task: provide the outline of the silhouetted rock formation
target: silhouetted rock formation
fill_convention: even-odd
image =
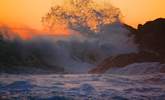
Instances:
[[[113,67],[124,67],[128,65],[133,63],[150,62],[164,62],[165,54],[165,20],[164,18],[160,18],[153,21],[150,21],[146,23],[143,25],[139,24],[138,27],[138,29],[136,29],[128,25],[124,24],[125,28],[128,28],[126,29],[130,30],[130,35],[133,35],[135,39],[135,42],[138,44],[139,48],[139,53],[136,53],[119,55],[115,57],[110,57],[106,59],[101,63],[94,69],[93,69],[88,73],[103,73],[107,71],[109,69]],[[165,68],[161,70],[164,72],[164,71]]]
[[[130,31],[130,35],[133,35],[135,39],[135,41],[139,46],[140,51],[154,52],[159,54],[163,56],[164,58],[165,56],[165,18],[159,18],[153,21],[149,21],[144,24],[145,25],[140,24],[138,25],[138,29],[136,29],[128,25],[124,24],[125,27]]]
[[[137,33],[135,35],[136,42],[139,44],[139,48],[142,50],[147,51],[155,52],[161,55],[163,56],[161,57],[165,57],[165,20],[164,18],[160,18],[153,21],[150,21],[146,23],[143,25],[139,24],[138,26]]]

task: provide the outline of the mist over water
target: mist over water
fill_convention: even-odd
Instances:
[[[127,30],[120,20],[121,13],[119,9],[112,6],[113,5],[104,6],[93,1],[88,0],[84,1],[80,0],[71,0],[65,3],[69,4],[64,4],[52,7],[47,15],[43,18],[43,22],[46,26],[52,30],[59,30],[53,26],[59,25],[63,25],[70,30],[71,30],[68,36],[49,36],[45,35],[43,36],[39,35],[33,36],[34,32],[29,30],[28,31],[29,34],[32,34],[32,38],[25,40],[18,39],[14,39],[14,41],[17,41],[17,45],[19,48],[20,53],[22,57],[26,56],[33,55],[35,51],[44,62],[52,66],[63,68],[66,72],[73,73],[87,73],[90,69],[94,67],[103,60],[108,57],[111,56],[133,52],[137,52],[137,47],[133,40],[133,36],[128,35],[131,33]],[[4,33],[12,35],[15,33],[10,29],[5,29],[8,30]],[[40,32],[39,34],[45,34]],[[64,7],[67,6],[67,9]],[[0,31],[1,33],[5,32]]]
[[[72,73],[87,73],[87,71],[96,66],[96,65],[107,57],[115,55],[128,53],[137,51],[137,48],[133,41],[133,37],[129,37],[129,32],[120,22],[116,22],[114,23],[106,26],[102,28],[102,32],[95,34],[89,35],[85,35],[82,33],[78,32],[74,33],[74,31],[68,36],[59,36],[55,37],[51,36],[35,36],[28,40],[15,39],[10,41],[16,41],[17,43],[18,51],[20,51],[20,54],[24,57],[34,54],[33,51],[35,50],[36,54],[37,52],[43,60],[50,65],[59,67],[64,68],[67,72]],[[13,31],[7,31],[8,33]],[[9,33],[12,34],[14,33]]]

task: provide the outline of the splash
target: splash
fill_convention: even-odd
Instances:
[[[63,3],[53,6],[51,8],[47,15],[42,18],[42,21],[44,25],[50,29],[55,29],[53,28],[57,26],[55,25],[63,25],[68,27],[68,28],[80,31],[81,29],[85,29],[94,32],[99,32],[101,27],[107,24],[111,24],[112,23],[120,20],[121,14],[119,9],[114,7],[110,4],[99,3],[95,1],[91,0],[63,0]]]
[[[100,28],[104,27],[104,25],[113,23],[120,20],[120,16],[121,14],[119,9],[114,7],[110,4],[106,4],[103,2],[99,2],[91,0],[62,0],[63,2],[59,4],[57,4],[51,7],[50,11],[42,18],[43,28],[44,29],[36,29],[23,25],[11,24],[10,22],[10,25],[0,25],[1,30],[7,28],[9,28],[5,30],[9,30],[13,32],[9,32],[3,34],[8,34],[8,37],[12,38],[17,37],[19,37],[23,39],[24,40],[30,39],[37,36],[68,36],[72,34],[73,32],[76,33],[84,34],[99,33],[102,29]]]
[[[43,62],[49,65],[45,67],[50,67],[56,68],[56,67],[64,69],[67,73],[83,73],[87,72],[96,65],[107,57],[122,54],[133,52],[136,52],[137,50],[136,46],[133,41],[133,37],[129,36],[129,32],[120,21],[120,13],[119,9],[112,6],[110,4],[106,5],[89,0],[64,0],[64,3],[59,4],[52,7],[45,17],[42,18],[42,21],[45,26],[45,30],[37,30],[26,27],[23,27],[22,30],[15,28],[16,29],[10,28],[7,33],[11,34],[15,34],[24,37],[22,38],[29,37],[25,42],[24,40],[20,41],[15,40],[16,42],[16,49],[19,48],[19,53],[17,54],[22,56],[20,57],[26,58],[37,55],[35,59],[42,59],[42,63]]]

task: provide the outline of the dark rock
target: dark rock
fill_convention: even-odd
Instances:
[[[140,50],[144,51],[148,51],[155,52],[159,54],[163,57],[165,57],[165,43],[164,45],[165,41],[165,18],[161,18],[157,19],[153,21],[149,21],[147,22],[143,25],[139,24],[138,27],[137,31],[134,31],[135,38],[135,42],[140,45],[139,46]],[[133,31],[131,30],[130,30],[131,32]]]
[[[130,31],[130,35],[134,37],[134,40],[136,44],[137,44],[139,48],[139,52],[138,53],[124,54],[119,55],[114,57],[110,57],[104,60],[95,68],[88,72],[91,73],[103,73],[107,71],[109,69],[113,67],[124,67],[130,64],[136,63],[151,62],[161,62],[161,63],[165,62],[165,18],[160,18],[153,21],[149,21],[144,24],[145,25],[140,24],[138,25],[138,29],[136,29],[128,25],[124,24],[125,28],[129,30]],[[165,72],[165,68],[163,68],[162,67],[161,72]]]
[[[130,64],[136,63],[151,62],[162,62],[162,60],[159,55],[153,53],[143,52],[139,52],[141,53],[138,53],[124,54],[113,57],[110,57],[106,59],[95,68],[88,72],[91,73],[104,73],[109,69],[113,67],[124,67]]]

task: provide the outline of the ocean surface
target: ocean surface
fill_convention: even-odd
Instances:
[[[165,100],[165,74],[159,73],[155,74],[137,75],[125,75],[105,74],[101,74],[103,75],[97,74],[92,75],[90,74],[69,74],[63,75],[65,74],[59,75],[61,74],[47,75],[16,75],[4,74],[0,75],[0,100]]]

